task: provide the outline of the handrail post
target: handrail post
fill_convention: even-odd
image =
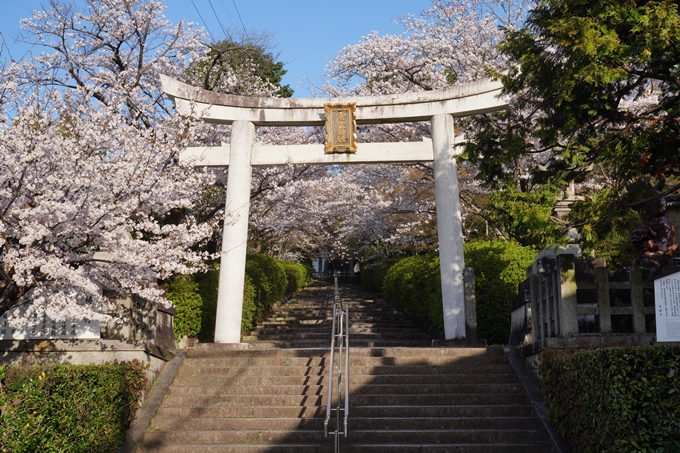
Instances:
[[[338,274],[337,270],[334,274],[334,301],[332,327],[330,359],[328,377],[328,393],[326,413],[324,424],[325,437],[329,435],[328,425],[333,411],[335,411],[335,430],[330,433],[335,435],[335,452],[340,453],[340,435],[348,436],[349,392],[349,316],[348,303],[343,306],[339,291]],[[333,388],[337,384],[337,406],[333,409]],[[341,410],[344,416],[341,421]],[[337,355],[337,370],[335,360]]]
[[[345,343],[346,347],[345,362],[345,395],[344,420],[344,436],[347,437],[348,433],[349,400],[349,350],[349,305],[345,304],[344,312],[345,314]]]
[[[324,423],[325,436],[328,436],[328,426],[331,414],[332,396],[332,382],[334,363],[335,342],[335,338],[334,331],[335,333],[336,315],[336,307],[334,304],[333,311],[332,326],[332,330],[333,334],[331,339],[330,354],[330,370],[328,378],[328,387],[327,406],[326,417]]]

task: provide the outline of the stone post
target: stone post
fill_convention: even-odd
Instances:
[[[559,274],[559,279],[556,283],[560,285],[555,292],[560,297],[555,297],[555,301],[557,306],[555,310],[556,324],[555,328],[559,328],[555,336],[579,336],[578,322],[577,293],[575,262],[575,256],[570,254],[561,254],[557,256],[557,267]],[[559,321],[556,317],[559,316]]]
[[[542,276],[537,274],[533,274],[529,276],[531,307],[532,319],[531,317],[532,327],[532,339],[534,343],[544,339],[546,337],[546,333],[544,330],[544,324],[542,320],[545,315],[543,304],[541,303],[539,291]]]
[[[233,121],[229,160],[227,191],[220,269],[215,331],[215,343],[240,343],[243,298],[250,198],[250,191],[252,174],[251,157],[255,134],[255,125],[247,121]]]
[[[465,307],[466,327],[466,339],[469,344],[476,345],[478,341],[476,312],[475,275],[474,268],[465,268],[463,276],[464,280]]]
[[[606,267],[598,267],[595,269],[596,273],[596,277],[598,296],[599,318],[599,332],[603,334],[607,334],[612,332],[611,315],[611,311],[609,299],[609,290],[608,273]]]
[[[431,124],[431,130],[433,143],[435,190],[441,278],[445,335],[445,339],[465,339],[465,320],[463,276],[464,266],[462,223],[460,208],[457,165],[454,155],[454,132],[453,117],[448,114],[440,114],[432,117]]]
[[[633,313],[633,324],[634,332],[638,334],[646,334],[646,325],[644,301],[644,292],[642,284],[642,269],[637,266],[632,266],[630,278],[631,286],[631,305]]]

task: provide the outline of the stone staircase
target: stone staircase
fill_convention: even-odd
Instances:
[[[249,335],[244,335],[242,341],[250,344],[252,348],[328,348],[332,323],[333,295],[332,281],[318,279],[297,297],[285,304],[280,305],[275,312],[258,325]],[[357,286],[349,284],[342,287],[341,295],[344,301],[350,302],[350,347],[431,346],[432,338],[398,312],[390,305],[376,295]]]
[[[298,345],[317,338],[294,334],[292,314],[304,310],[315,311],[319,324],[299,322],[300,331],[326,323],[323,297],[314,308],[307,296],[315,292],[314,287],[304,293],[288,312],[271,318],[260,326],[251,341],[248,349],[232,349],[231,345],[203,344],[189,351],[139,447],[137,452],[265,453],[334,452],[334,438],[322,436],[327,391],[328,354],[326,349],[282,347],[288,344]],[[349,436],[341,439],[341,452],[361,452],[536,453],[552,452],[552,446],[524,390],[501,348],[353,347],[350,354],[350,395]],[[368,310],[370,320],[359,317],[355,320],[373,334],[391,334],[385,337],[364,337],[358,344],[370,345],[399,339],[392,331],[380,328],[402,321],[387,312],[390,307],[374,300],[365,304],[384,309],[385,322],[372,318],[377,311]],[[342,287],[343,299],[352,289]],[[330,330],[327,326],[325,346],[330,340]]]

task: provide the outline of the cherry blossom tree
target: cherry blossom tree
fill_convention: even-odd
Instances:
[[[212,181],[212,175],[177,165],[177,153],[201,133],[190,118],[173,117],[171,103],[163,97],[158,77],[160,73],[183,77],[190,66],[205,54],[204,35],[184,22],[174,25],[163,18],[163,3],[155,0],[89,0],[82,11],[64,1],[50,0],[48,8],[23,21],[21,39],[46,51],[7,66],[1,74],[2,100],[2,123],[0,137],[0,314],[30,300],[29,312],[44,311],[54,319],[89,316],[103,318],[80,303],[83,294],[101,298],[102,290],[127,291],[164,303],[162,291],[144,282],[201,269],[205,255],[200,246],[213,232],[215,220],[199,221],[190,213]]]
[[[63,0],[51,0],[48,8],[23,21],[21,40],[46,51],[4,68],[0,75],[2,130],[0,186],[3,195],[0,204],[0,314],[30,300],[29,312],[45,311],[54,318],[89,316],[103,318],[81,304],[83,294],[98,297],[102,290],[127,291],[164,303],[163,291],[145,282],[203,269],[205,259],[217,257],[207,252],[220,236],[227,174],[222,170],[196,170],[178,165],[178,153],[187,146],[228,143],[231,128],[174,116],[172,103],[163,96],[158,74],[165,74],[202,87],[208,75],[212,90],[256,96],[279,96],[283,87],[277,85],[282,68],[264,48],[250,45],[244,54],[239,43],[207,46],[202,32],[185,23],[173,24],[163,18],[163,2],[155,0],[90,0],[82,11]],[[254,170],[252,192],[252,244],[277,253],[310,249],[305,246],[284,247],[293,222],[274,216],[277,199],[310,181],[329,177],[328,171],[321,167],[282,166]],[[322,140],[317,131],[294,128],[259,128],[258,141],[269,143],[308,143]],[[240,51],[234,58],[225,52]]]
[[[405,32],[398,35],[380,35],[373,31],[357,44],[344,47],[326,68],[327,83],[318,90],[334,96],[350,94],[357,95],[378,95],[448,88],[457,83],[472,82],[507,69],[507,63],[495,46],[503,39],[503,29],[516,29],[525,18],[530,3],[509,1],[433,0],[431,7],[417,15],[410,15],[396,19]],[[344,228],[348,237],[372,237],[376,239],[364,242],[364,249],[382,241],[392,249],[411,252],[437,248],[432,165],[428,164],[412,165],[378,165],[346,168],[339,176],[359,185],[376,189],[366,203],[355,202]],[[484,210],[488,196],[476,179],[477,168],[463,159],[459,165],[465,231],[467,235],[486,234],[486,227],[478,221],[489,217]],[[428,123],[366,125],[359,130],[360,141],[417,141],[430,135]],[[465,122],[457,122],[457,131],[473,137]],[[503,236],[502,232],[491,225],[491,232]]]

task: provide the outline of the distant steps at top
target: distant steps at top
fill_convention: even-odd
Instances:
[[[249,334],[243,336],[242,341],[249,344],[249,348],[326,348],[330,347],[333,303],[333,292],[331,280],[317,279],[300,294],[286,303],[281,304]],[[398,312],[393,307],[378,296],[360,287],[348,284],[342,286],[340,293],[343,302],[349,304],[350,340],[350,347],[426,347],[432,345],[432,338]]]

